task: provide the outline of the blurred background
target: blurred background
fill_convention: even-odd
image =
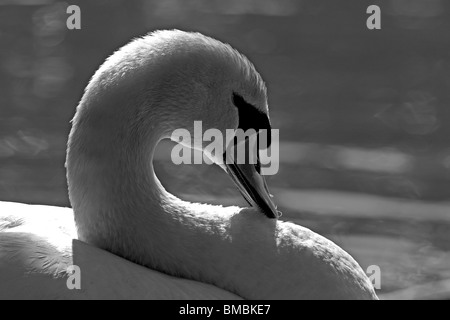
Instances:
[[[0,200],[39,204],[69,206],[64,167],[66,141],[74,111],[90,77],[107,56],[132,38],[156,29],[176,28],[201,32],[229,43],[248,56],[267,82],[272,125],[280,130],[280,169],[277,175],[268,177],[268,184],[285,219],[303,225],[333,240],[354,256],[365,270],[372,264],[381,268],[381,289],[377,292],[384,298],[450,298],[450,125],[450,78],[450,2],[442,0],[228,0],[101,1],[0,0]],[[170,160],[171,143],[160,144],[155,163],[157,174],[167,189],[183,199],[228,205],[232,204],[247,205],[230,180],[218,167],[193,165],[175,166]],[[373,4],[381,7],[382,30],[366,29],[367,7]],[[66,8],[73,3],[81,7],[81,30],[68,30]]]

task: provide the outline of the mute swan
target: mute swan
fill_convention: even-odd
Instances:
[[[227,170],[253,208],[225,207],[185,202],[166,192],[153,172],[152,157],[156,144],[177,128],[186,128],[191,131],[195,120],[203,120],[203,128],[269,128],[266,90],[263,80],[249,61],[228,45],[200,34],[173,30],[155,32],[131,42],[109,57],[92,78],[78,106],[69,139],[66,165],[70,199],[73,209],[6,203],[1,203],[0,228],[0,298],[146,298],[153,299],[182,298],[311,299],[377,299],[370,281],[352,257],[332,242],[306,228],[276,219],[277,214],[264,182],[254,165],[231,165]],[[68,277],[67,267],[73,264],[80,266],[81,290],[69,290],[66,285]]]

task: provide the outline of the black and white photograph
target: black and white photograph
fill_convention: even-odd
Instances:
[[[439,0],[0,0],[0,300],[169,300],[168,304],[149,304],[171,316],[223,317],[246,315],[275,316],[298,309],[298,305],[281,305],[274,300],[450,300],[450,1]]]

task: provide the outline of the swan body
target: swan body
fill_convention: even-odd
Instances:
[[[0,300],[9,299],[233,299],[241,299],[235,295],[208,284],[178,278],[148,269],[78,240],[72,210],[68,208],[63,208],[48,206],[28,205],[16,203],[0,202],[1,213],[0,221]],[[69,289],[67,283],[70,279],[69,267],[75,265],[80,268],[81,290]]]
[[[200,34],[174,30],[155,32],[128,44],[108,58],[92,78],[77,109],[69,139],[66,165],[70,199],[73,209],[5,203],[0,203],[0,298],[126,298],[159,299],[181,298],[216,299],[377,299],[373,287],[361,268],[351,256],[329,240],[303,227],[267,217],[278,215],[262,178],[256,172],[254,166],[234,165],[226,170],[234,179],[253,208],[225,207],[186,202],[168,193],[154,174],[152,160],[154,150],[160,139],[169,138],[173,129],[184,128],[192,132],[194,120],[202,120],[204,128],[216,128],[224,132],[226,128],[265,127],[269,125],[266,89],[264,83],[252,64],[243,56],[226,44]],[[69,275],[66,268],[72,264],[78,265],[81,270],[82,290],[68,290],[66,284]],[[241,103],[236,104],[236,95]]]

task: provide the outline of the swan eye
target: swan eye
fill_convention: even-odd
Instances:
[[[264,113],[251,104],[246,101],[242,96],[234,92],[232,100],[234,105],[238,110],[239,123],[238,128],[245,131],[249,129],[253,129],[257,131],[264,129],[268,130],[267,131],[267,147],[269,147],[271,143],[271,126],[270,121],[267,114]]]

